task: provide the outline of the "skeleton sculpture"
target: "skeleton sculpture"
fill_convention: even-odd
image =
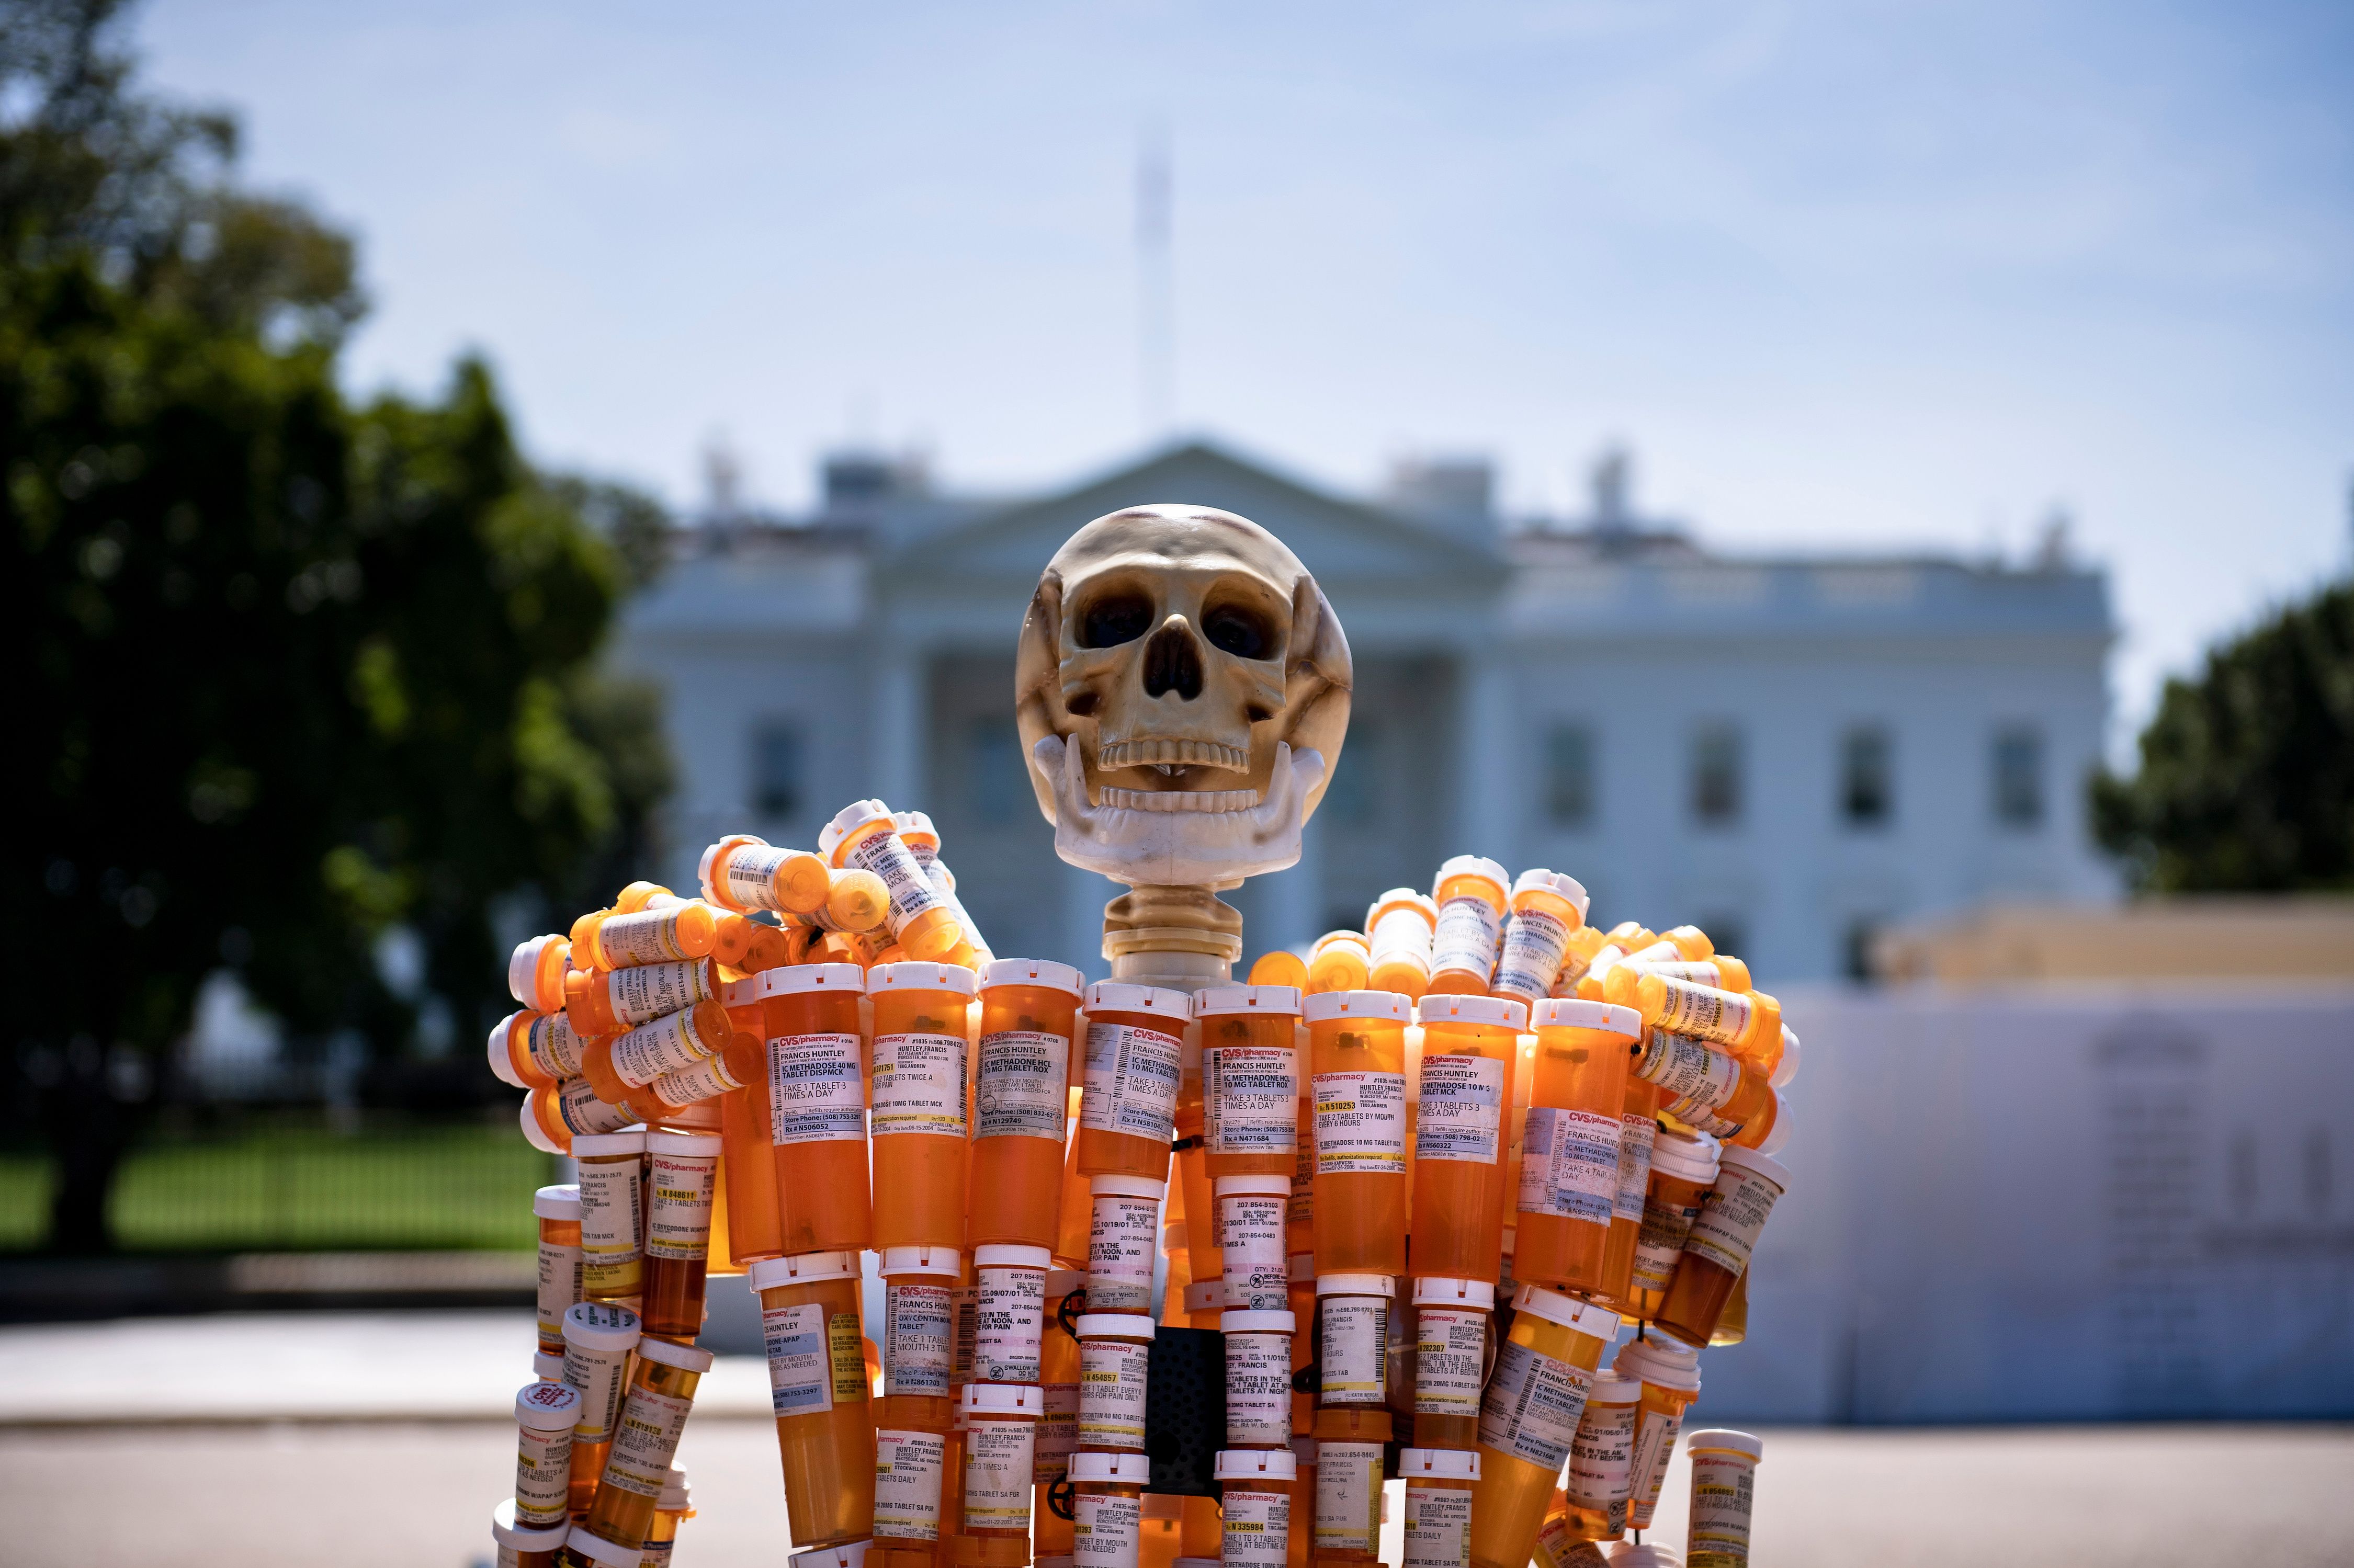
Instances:
[[[1222,979],[1240,949],[1240,916],[1214,895],[1251,875],[1287,868],[1299,858],[1301,828],[1321,797],[1347,727],[1351,682],[1350,651],[1337,619],[1305,567],[1277,538],[1246,518],[1208,508],[1161,504],[1114,512],[1081,527],[1049,562],[1024,621],[1017,665],[1018,717],[1041,810],[1055,825],[1060,858],[1131,886],[1107,908],[1106,952],[1119,977],[1196,984]]]

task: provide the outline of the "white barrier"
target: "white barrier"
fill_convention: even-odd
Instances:
[[[1797,1128],[1782,1156],[1797,1178],[1765,1234],[1755,1266],[1749,1342],[1705,1355],[1704,1416],[1815,1423],[2348,1417],[2354,1404],[2354,989],[2278,983],[2246,990],[1790,992],[1784,1001],[1807,1053],[1792,1097]]]

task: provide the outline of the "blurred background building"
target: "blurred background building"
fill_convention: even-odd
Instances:
[[[864,792],[929,812],[995,950],[1096,964],[1108,881],[1060,864],[1028,785],[1013,717],[1014,638],[1044,562],[1087,520],[1127,504],[1178,500],[1226,508],[1267,526],[1309,565],[1343,622],[1355,657],[1356,700],[1344,756],[1295,870],[1254,880],[1239,892],[1248,952],[1307,943],[1320,930],[1361,924],[1367,903],[1392,885],[1426,886],[1444,855],[1469,852],[1572,872],[1593,892],[1597,920],[1697,921],[1766,973],[1801,980],[1864,975],[1872,935],[1893,922],[1994,899],[2105,900],[2118,885],[2086,829],[2084,782],[2098,762],[2106,712],[2105,659],[2115,635],[2105,577],[2052,549],[2024,567],[1917,555],[1739,556],[1712,551],[1691,526],[1638,512],[1623,452],[1597,463],[1585,516],[1503,516],[1481,461],[1403,464],[1379,497],[1336,495],[1222,446],[1192,442],[1042,496],[978,498],[938,490],[921,464],[854,452],[825,461],[821,507],[807,517],[750,516],[726,507],[680,535],[682,558],[625,612],[616,659],[660,686],[679,779],[662,851],[665,879],[686,887],[700,847],[731,830],[807,845],[833,810]]]

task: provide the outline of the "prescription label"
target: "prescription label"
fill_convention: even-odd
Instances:
[[[1736,1041],[1749,1029],[1756,1006],[1751,995],[1728,991],[1686,980],[1668,980],[1657,1027],[1670,1032],[1719,1041]]]
[[[1286,1568],[1290,1521],[1289,1498],[1281,1493],[1228,1490],[1224,1495],[1223,1568]]]
[[[1635,1065],[1636,1075],[1660,1087],[1666,1098],[1691,1102],[1695,1107],[1712,1108],[1729,1101],[1740,1081],[1740,1066],[1732,1056],[1713,1049],[1704,1041],[1655,1028],[1649,1035],[1643,1053]]]
[[[1142,1027],[1090,1022],[1086,1038],[1081,1127],[1166,1143],[1172,1135],[1181,1073],[1182,1042],[1177,1035]]]
[[[832,1384],[832,1398],[837,1402],[855,1402],[864,1399],[871,1385],[866,1373],[860,1321],[855,1312],[836,1312],[828,1319],[828,1342]]]
[[[1606,1562],[1601,1542],[1571,1539],[1569,1517],[1564,1513],[1549,1515],[1539,1532],[1532,1561],[1541,1568],[1603,1568]]]
[[[1383,1298],[1327,1296],[1319,1302],[1321,1330],[1320,1356],[1321,1403],[1335,1404],[1379,1405],[1384,1403],[1389,1302]]]
[[[1504,938],[1493,986],[1531,1003],[1546,998],[1558,974],[1572,928],[1560,918],[1542,910],[1526,908],[1515,911]]]
[[[608,916],[597,927],[594,942],[606,961],[603,967],[612,969],[658,962],[684,960],[690,956],[678,944],[679,907],[673,906]]]
[[[684,1261],[703,1259],[708,1255],[717,1156],[657,1153],[650,1156],[650,1185],[645,1250],[647,1256]]]
[[[1681,1410],[1662,1411],[1644,1406],[1638,1414],[1630,1472],[1634,1484],[1629,1495],[1628,1528],[1639,1530],[1649,1528],[1662,1490],[1665,1476],[1674,1451],[1681,1420]]]
[[[952,1303],[954,1317],[951,1383],[957,1388],[971,1382],[977,1335],[977,1287],[964,1286],[955,1291]]]
[[[953,1287],[891,1283],[885,1289],[884,1353],[886,1394],[944,1398],[949,1393],[953,1350]]]
[[[1450,1489],[1409,1484],[1405,1489],[1405,1568],[1469,1568],[1469,1530],[1472,1492],[1468,1489]]]
[[[1638,1234],[1630,1287],[1637,1291],[1659,1292],[1667,1289],[1699,1207],[1661,1202],[1655,1194],[1647,1195],[1640,1228]]]
[[[631,1087],[644,1086],[665,1074],[688,1068],[710,1054],[695,1030],[692,1012],[673,1012],[628,1031],[614,1040],[609,1058],[614,1073]]]
[[[546,1528],[563,1521],[567,1515],[572,1432],[568,1428],[547,1434],[521,1427],[514,1501],[514,1520],[521,1529]]]
[[[602,1484],[658,1499],[668,1482],[677,1446],[692,1405],[691,1398],[662,1394],[638,1385],[627,1396],[602,1477]]]
[[[1115,1340],[1090,1340],[1082,1341],[1077,1434],[1080,1444],[1090,1448],[1140,1450],[1144,1446],[1148,1346]]]
[[[724,1058],[712,1055],[689,1067],[657,1077],[651,1088],[666,1106],[676,1107],[691,1105],[744,1086],[728,1069]]]
[[[1139,1559],[1141,1516],[1141,1499],[1100,1493],[1084,1493],[1075,1498],[1072,1554],[1076,1564],[1089,1568],[1135,1568]]]
[[[861,1141],[865,1136],[865,1093],[859,1036],[854,1033],[830,1033],[773,1036],[768,1043],[769,1091],[773,1144],[780,1146],[834,1141]]]
[[[964,1517],[967,1530],[1026,1531],[1030,1526],[1034,1464],[1032,1423],[974,1419],[969,1423],[966,1444]]]
[[[1783,1189],[1763,1172],[1730,1163],[1724,1164],[1685,1238],[1683,1249],[1738,1277],[1748,1266],[1756,1240]]]
[[[1034,1384],[1039,1381],[1045,1273],[1042,1268],[990,1266],[980,1270],[976,1303],[973,1378],[978,1382]]]
[[[1288,1304],[1288,1266],[1285,1243],[1288,1197],[1270,1194],[1232,1194],[1217,1199],[1223,1264],[1223,1306],[1231,1309],[1283,1310]]]
[[[1458,896],[1441,904],[1433,940],[1433,971],[1447,969],[1468,970],[1486,979],[1492,973],[1499,948],[1501,917],[1491,905],[1477,896]]]
[[[726,861],[724,878],[730,901],[743,907],[773,910],[782,909],[776,894],[775,875],[787,861],[801,852],[762,845],[743,844],[737,847]]]
[[[1070,1040],[1064,1035],[1044,1031],[1016,1030],[984,1033],[980,1042],[976,1090],[976,1137],[1030,1136],[1062,1142],[1066,1128]]]
[[[1288,1442],[1291,1400],[1290,1335],[1261,1332],[1228,1332],[1224,1335],[1225,1351],[1227,1440],[1232,1445],[1281,1445]]]
[[[1297,1136],[1298,1054],[1292,1047],[1214,1046],[1203,1052],[1208,1151],[1214,1155],[1288,1154],[1294,1151]]]
[[[1149,1311],[1153,1304],[1151,1288],[1159,1230],[1160,1202],[1151,1198],[1106,1193],[1093,1198],[1087,1296],[1092,1311]]]
[[[1618,1181],[1620,1118],[1560,1107],[1532,1107],[1525,1116],[1518,1209],[1523,1213],[1569,1218],[1607,1226]]]
[[[1080,1383],[1047,1383],[1043,1386],[1040,1420],[1034,1436],[1034,1483],[1047,1484],[1063,1479],[1067,1473],[1070,1454],[1076,1449],[1076,1428],[1081,1397]]]
[[[902,1429],[878,1428],[875,1433],[875,1468],[874,1534],[876,1538],[928,1542],[938,1541],[946,1440],[940,1434]]]
[[[1493,1164],[1498,1160],[1501,1111],[1505,1095],[1506,1061],[1462,1054],[1425,1054],[1421,1064],[1419,1119],[1416,1148],[1417,1160]]]
[[[1588,1402],[1574,1443],[1565,1486],[1568,1501],[1576,1508],[1604,1515],[1614,1535],[1625,1528],[1627,1508],[1632,1486],[1632,1467],[1638,1403],[1629,1402],[1609,1404]]]
[[[1640,1225],[1648,1190],[1652,1151],[1658,1130],[1656,1119],[1649,1115],[1628,1115],[1621,1117],[1617,1171],[1612,1207],[1612,1220]]]
[[[640,1160],[631,1159],[587,1160],[578,1164],[578,1178],[582,1212],[583,1282],[586,1292],[600,1296],[634,1294],[640,1278],[642,1193]]]
[[[871,871],[884,882],[889,897],[889,927],[896,936],[907,922],[928,910],[943,906],[943,901],[907,847],[890,831],[876,831],[851,846],[842,857],[844,866]]]
[[[1686,1562],[1691,1568],[1744,1568],[1748,1562],[1754,1497],[1755,1461],[1746,1457],[1703,1451],[1691,1456],[1692,1484]]]
[[[1375,1072],[1317,1073],[1314,1077],[1317,1174],[1376,1173],[1405,1174],[1405,1080],[1402,1074]]]
[[[1550,1475],[1558,1473],[1569,1457],[1592,1382],[1592,1373],[1509,1340],[1501,1346],[1480,1410],[1479,1443],[1536,1466]]]
[[[893,1135],[928,1135],[963,1139],[966,1135],[967,1043],[962,1035],[928,1033],[877,1034],[874,1047],[871,1135],[876,1138]]]
[[[569,1077],[557,1086],[553,1105],[561,1124],[575,1137],[596,1135],[618,1130],[633,1123],[635,1117],[599,1099],[585,1077]]]
[[[1316,1170],[1316,1151],[1312,1120],[1307,1137],[1299,1139],[1296,1150],[1290,1199],[1287,1213],[1288,1225],[1303,1229],[1312,1228],[1314,1214],[1314,1177]]]
[[[1317,1551],[1372,1554],[1377,1550],[1380,1531],[1384,1446],[1378,1443],[1320,1442],[1317,1456],[1314,1542]]]
[[[766,1308],[763,1313],[763,1335],[775,1415],[781,1417],[830,1412],[834,1406],[834,1381],[832,1372],[825,1308],[822,1303],[807,1303],[796,1306]]]
[[[608,1439],[619,1414],[630,1351],[599,1351],[568,1343],[565,1352],[564,1382],[580,1392],[582,1398],[580,1414],[574,1430],[575,1442],[599,1442]],[[627,1309],[610,1308],[603,1309],[618,1316]],[[636,1322],[635,1314],[628,1314],[631,1323]]]
[[[536,1307],[537,1324],[542,1340],[551,1344],[561,1340],[564,1314],[582,1298],[583,1253],[578,1245],[556,1244],[544,1240],[539,1243]]]
[[[1471,1417],[1479,1414],[1481,1401],[1488,1314],[1453,1308],[1422,1308],[1416,1317],[1415,1411],[1418,1414]]]
[[[525,1049],[534,1065],[550,1080],[576,1079],[581,1075],[584,1042],[573,1027],[567,1013],[561,1012],[550,1014],[525,1014],[529,1021]]]
[[[605,980],[609,1004],[617,1021],[627,1029],[688,1008],[711,997],[709,968],[699,960],[642,965],[608,971]]]

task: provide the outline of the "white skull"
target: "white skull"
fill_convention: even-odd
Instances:
[[[1057,826],[1057,851],[1066,860],[1130,884],[1229,885],[1298,860],[1299,828],[1320,798],[1346,730],[1351,675],[1349,648],[1337,620],[1304,567],[1277,538],[1246,519],[1212,508],[1162,505],[1126,509],[1088,523],[1049,562],[1024,623],[1017,671],[1018,714],[1042,811]]]

